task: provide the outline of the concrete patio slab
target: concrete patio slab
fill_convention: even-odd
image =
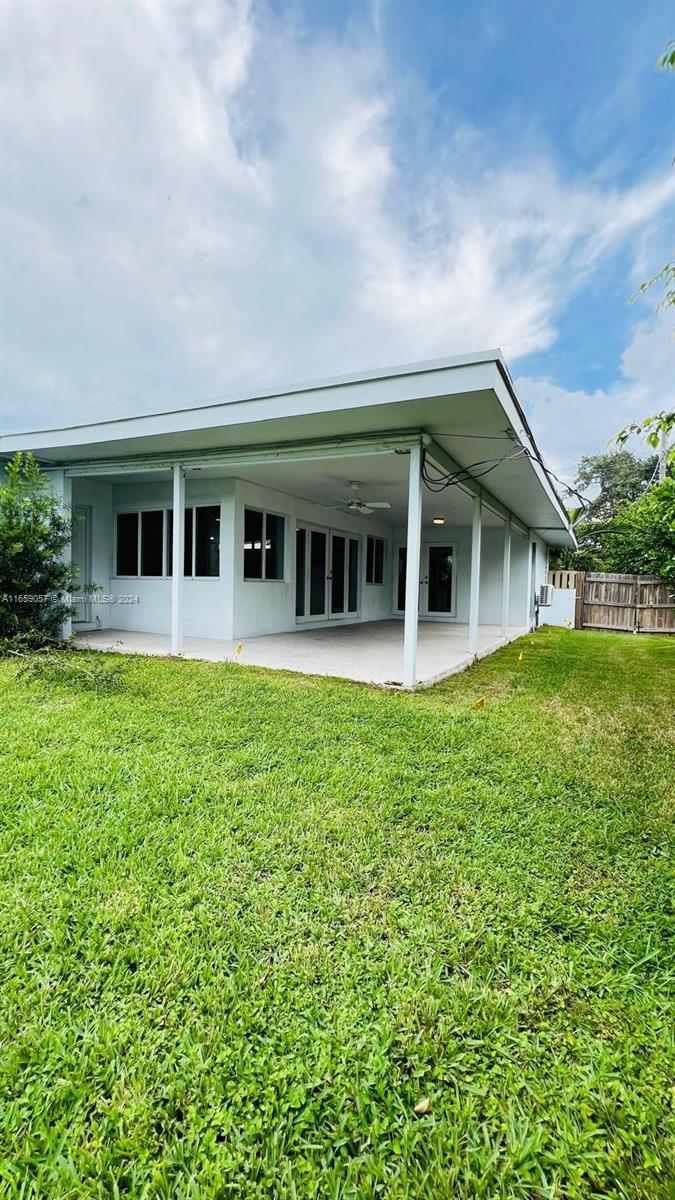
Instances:
[[[385,620],[245,638],[241,642],[185,637],[183,657],[211,661],[237,661],[243,664],[313,675],[332,676],[383,686],[401,686],[403,654],[403,623],[398,619]],[[468,651],[468,624],[419,621],[416,686],[427,686],[470,665],[473,660]],[[170,636],[161,634],[111,629],[77,634],[74,642],[81,648],[124,653],[166,656],[170,654]],[[508,638],[503,638],[497,625],[484,625],[480,627],[477,659],[483,657],[527,631],[523,628],[509,627]],[[237,655],[237,645],[243,647]]]

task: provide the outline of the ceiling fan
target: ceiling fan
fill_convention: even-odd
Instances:
[[[387,501],[367,501],[362,499],[359,494],[359,490],[363,485],[358,481],[352,481],[350,485],[353,494],[349,498],[339,497],[333,497],[339,501],[341,506],[346,506],[349,511],[362,515],[367,515],[376,510],[387,510],[391,508],[391,504]]]

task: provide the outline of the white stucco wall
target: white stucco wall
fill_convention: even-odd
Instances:
[[[184,633],[189,636],[231,639],[295,629],[295,529],[300,522],[357,536],[360,541],[360,589],[358,614],[336,619],[330,623],[385,619],[396,612],[397,547],[405,542],[405,528],[391,529],[373,519],[365,519],[337,509],[333,510],[246,480],[186,478],[186,504],[219,504],[221,513],[219,578],[184,579]],[[172,507],[172,486],[168,480],[145,483],[123,482],[112,485],[85,479],[73,480],[73,504],[91,505],[93,512],[93,579],[107,594],[138,597],[138,603],[94,604],[93,614],[102,626],[168,634],[170,630],[171,582],[169,578],[116,577],[114,533],[117,512]],[[244,580],[244,510],[246,505],[286,516],[284,579],[279,581]],[[547,577],[547,546],[534,534],[527,538],[513,528],[512,535],[509,625],[526,626],[532,597]],[[496,625],[501,621],[504,526],[482,528],[480,623]],[[455,614],[449,619],[466,623],[469,615],[471,532],[470,526],[437,528],[425,524],[422,536],[423,544],[452,544],[455,548]],[[365,538],[370,533],[385,540],[385,578],[383,586],[365,584]],[[303,621],[301,627],[311,627],[311,623]]]
[[[101,589],[101,593],[92,595],[90,608],[93,624],[98,617],[102,628],[107,628],[111,625],[110,610],[111,606],[102,602],[101,598],[109,594],[110,577],[112,558],[113,530],[112,511],[112,490],[111,485],[94,480],[75,478],[72,484],[72,507],[83,506],[91,508],[91,582]]]
[[[481,568],[479,622],[486,624],[501,624],[504,526],[494,527],[483,526],[481,543]],[[472,532],[469,526],[454,527],[447,525],[439,529],[432,526],[424,526],[422,534],[422,544],[452,544],[455,548],[455,574],[456,578],[455,613],[450,619],[462,624],[469,621],[469,604]],[[509,606],[509,626],[525,626],[528,622],[529,593],[527,585],[529,542],[523,535],[513,528],[511,540],[511,560]],[[393,541],[394,549],[405,542],[405,529],[396,529]],[[540,581],[545,582],[545,546],[543,560],[537,564],[537,572],[544,571]]]
[[[540,625],[546,624],[554,626],[565,626],[573,628],[575,621],[576,589],[563,589],[553,588],[553,600],[551,605],[540,608],[539,615],[539,621]]]
[[[234,590],[234,637],[248,637],[291,630],[296,627],[295,604],[295,565],[296,525],[303,522],[323,528],[358,536],[360,540],[360,598],[358,615],[332,619],[330,624],[380,619],[391,615],[391,529],[373,520],[363,518],[338,509],[331,510],[285,493],[238,479],[235,483],[234,564],[233,578]],[[279,581],[253,581],[244,579],[244,510],[248,506],[286,516],[284,580]],[[365,585],[365,539],[368,534],[385,538],[385,583],[381,585]],[[303,621],[302,628],[311,627],[311,622]]]
[[[232,637],[232,531],[234,508],[234,481],[223,479],[188,479],[186,483],[186,505],[220,505],[220,576],[211,578],[184,579],[184,635],[227,639]],[[120,577],[115,574],[114,551],[111,541],[109,588],[112,596],[138,596],[138,603],[128,604],[118,602],[110,607],[110,625],[115,628],[139,630],[166,634],[170,632],[171,596],[171,581],[169,577],[157,578]],[[113,485],[111,530],[118,512],[172,507],[172,488],[170,482]]]

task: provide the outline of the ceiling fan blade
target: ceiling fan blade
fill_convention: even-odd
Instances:
[[[391,503],[386,501],[363,501],[372,509],[391,509]]]
[[[349,498],[335,496],[332,498],[342,504],[348,505],[354,502],[354,498],[353,496]]]
[[[369,507],[363,503],[361,503],[358,510],[361,515],[366,515],[370,514],[373,510]]]

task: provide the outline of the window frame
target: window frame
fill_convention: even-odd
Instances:
[[[244,504],[243,509],[242,534],[242,550],[243,554],[242,569],[242,578],[244,583],[287,583],[287,544],[288,514],[278,512],[273,509],[265,509],[249,504]],[[245,524],[247,511],[261,514],[263,519],[261,543],[261,576],[246,575],[246,569]],[[281,519],[282,523],[283,537],[282,572],[279,577],[268,577],[266,573],[266,547],[267,519],[268,515]]]
[[[386,586],[386,550],[387,542],[385,538],[378,535],[366,534],[364,581],[366,586],[373,587]],[[376,545],[379,541],[382,547],[381,578],[379,579],[375,578],[376,554]],[[372,560],[373,572],[373,579],[369,578],[369,543],[373,542],[373,556]]]
[[[115,511],[114,516],[113,561],[116,572],[110,578],[117,579],[136,579],[151,580],[172,579],[172,572],[168,571],[169,561],[169,515],[173,513],[173,508],[169,506],[148,505],[141,507],[122,508]],[[142,513],[162,511],[163,515],[162,528],[163,545],[162,556],[162,575],[141,575]],[[118,554],[118,517],[122,515],[136,515],[138,519],[137,528],[137,570],[135,574],[121,574],[117,572]],[[219,500],[213,503],[191,504],[184,506],[184,512],[192,511],[192,538],[190,572],[184,572],[183,578],[195,580],[219,580],[221,576],[220,537],[218,547],[218,573],[214,575],[195,575],[196,557],[196,522],[194,514],[198,508],[217,508],[219,525],[222,525],[222,507]]]

